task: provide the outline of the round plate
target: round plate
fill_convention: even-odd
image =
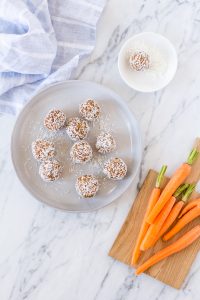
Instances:
[[[126,41],[122,47],[119,53],[118,60],[118,66],[119,72],[121,77],[127,85],[134,89],[138,91],[145,92],[153,92],[161,89],[168,85],[174,76],[176,72],[177,68],[177,55],[174,47],[170,41],[162,35],[152,32],[144,32],[134,36]],[[153,56],[156,61],[157,67],[157,72],[150,70],[140,72],[134,71],[129,67],[128,59],[130,54],[130,51],[136,47],[141,50],[147,52],[151,50]],[[161,60],[164,65],[164,70],[160,69]]]
[[[96,83],[84,81],[65,81],[51,86],[41,91],[27,104],[21,112],[17,120],[13,131],[11,148],[14,167],[19,178],[28,191],[38,199],[51,206],[69,211],[84,212],[95,210],[103,207],[109,204],[121,195],[128,187],[135,176],[141,160],[141,137],[137,122],[122,98],[109,89]],[[79,116],[79,104],[89,98],[94,98],[101,107],[102,112],[100,120],[90,124],[90,132],[87,139],[93,148],[94,156],[92,161],[83,165],[75,165],[71,162],[69,154],[72,142],[67,135],[65,128],[56,133],[50,133],[43,125],[44,118],[50,109],[55,108],[63,110],[68,118],[72,116]],[[57,152],[57,158],[64,166],[64,170],[62,178],[57,181],[49,183],[42,181],[38,173],[39,163],[33,158],[31,150],[31,143],[38,138],[46,138],[54,140]],[[93,174],[99,177],[100,187],[98,194],[93,198],[87,199],[83,199],[78,196],[74,186],[77,176],[85,174]],[[126,163],[128,167],[128,172],[126,177],[122,181],[117,181],[106,179],[102,171],[103,164],[109,157],[121,157]],[[95,150],[95,138],[101,130],[107,130],[111,132],[115,138],[117,143],[117,150],[108,155],[100,155]]]

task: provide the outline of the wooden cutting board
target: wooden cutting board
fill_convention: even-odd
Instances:
[[[155,184],[157,172],[153,170],[150,170],[143,184],[121,229],[109,253],[111,257],[124,263],[130,266],[132,252],[135,245],[138,234],[146,209],[149,196]],[[198,252],[200,249],[200,238],[192,244],[192,245],[178,253],[173,255],[151,267],[146,273],[158,280],[175,288],[179,289],[183,283]],[[153,248],[143,253],[138,263],[141,264],[156,252],[162,248],[167,246],[177,239],[194,226],[200,223],[200,219],[198,218],[189,224],[178,234],[167,242],[159,240]],[[187,180],[188,183],[197,182],[200,178],[200,155],[193,166],[192,171]],[[197,138],[194,146],[200,151],[200,138]],[[190,201],[200,195],[196,193],[193,193]],[[163,187],[167,184],[168,178],[165,178],[163,182]]]

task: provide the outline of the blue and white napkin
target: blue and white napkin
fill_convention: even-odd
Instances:
[[[70,79],[81,58],[90,53],[94,47],[97,22],[102,12],[106,0],[6,0],[0,0],[0,112],[16,114],[38,89],[55,82]]]

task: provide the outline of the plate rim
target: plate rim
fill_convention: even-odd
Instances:
[[[14,127],[12,131],[10,148],[11,152],[11,158],[14,169],[17,176],[22,185],[28,193],[41,203],[58,210],[67,212],[72,213],[87,213],[96,211],[105,207],[111,204],[119,198],[121,197],[124,192],[128,189],[135,178],[138,172],[139,168],[141,164],[143,148],[142,147],[142,138],[140,125],[135,113],[131,111],[128,105],[119,94],[114,91],[110,88],[106,86],[96,82],[88,80],[61,80],[63,81],[56,82],[42,88],[35,92],[30,99],[24,106],[19,113],[15,122]],[[125,188],[122,188],[120,194],[112,199],[109,203],[103,204],[102,206],[85,210],[72,210],[66,208],[62,208],[56,205],[57,204],[53,205],[47,201],[46,201],[39,196],[36,191],[28,186],[23,178],[19,173],[18,168],[16,164],[14,152],[14,140],[16,133],[18,123],[23,113],[32,103],[35,97],[45,91],[54,86],[57,86],[66,83],[76,83],[78,82],[92,84],[102,88],[113,94],[119,101],[129,114],[129,115],[135,119],[139,138],[138,141],[140,150],[139,157],[135,171],[131,177]]]

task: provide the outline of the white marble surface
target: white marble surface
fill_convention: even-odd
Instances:
[[[127,214],[135,196],[137,187],[140,186],[149,168],[159,169],[162,163],[169,164],[168,175],[185,158],[196,136],[200,135],[200,123],[199,119],[200,105],[199,93],[200,71],[200,2],[196,0],[168,0],[164,1],[154,0],[150,1],[140,0],[110,0],[99,23],[96,48],[89,60],[84,63],[79,69],[77,78],[91,80],[101,83],[111,88],[124,97],[130,108],[137,116],[140,123],[144,142],[144,154],[140,171],[132,186],[123,197],[104,209],[88,214],[68,214],[53,209],[41,204],[27,193],[15,175],[9,153],[11,132],[15,121],[13,117],[1,116],[0,121],[0,275],[0,300],[42,300],[46,299],[51,300],[151,300],[191,300],[199,299],[200,287],[200,255],[195,261],[184,285],[182,290],[178,291],[146,276],[135,277],[133,269],[111,259],[107,254]],[[151,94],[144,94],[133,91],[124,84],[119,76],[117,68],[117,55],[123,42],[132,35],[142,31],[155,31],[165,35],[174,43],[179,56],[179,65],[177,73],[174,79],[167,88],[159,92]]]

